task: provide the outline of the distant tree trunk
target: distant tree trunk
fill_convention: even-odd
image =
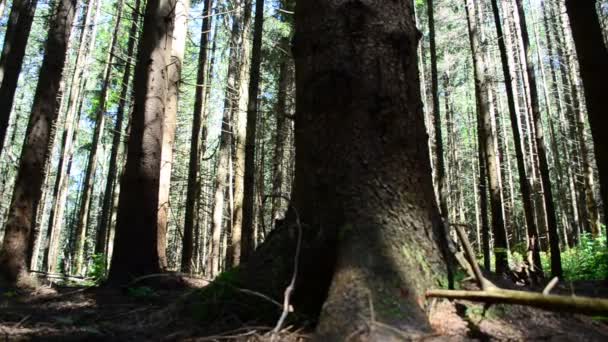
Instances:
[[[160,241],[164,238],[158,228],[159,186],[164,119],[167,102],[169,83],[167,68],[171,61],[173,23],[175,18],[175,0],[148,0],[146,8],[135,73],[134,90],[134,102],[125,171],[122,178],[113,254],[109,273],[108,282],[118,284],[137,276],[159,272],[162,268],[161,260],[163,251]]]
[[[595,6],[596,1],[591,0],[565,1],[566,7],[574,39],[583,81],[588,114],[594,142],[594,149],[600,177],[600,190],[605,214],[608,213],[608,145],[603,128],[608,126],[608,119],[604,113],[608,106],[604,84],[608,76],[608,51],[603,41],[602,31]]]
[[[0,58],[0,156],[2,153],[10,117],[12,110],[13,102],[29,36],[38,0],[13,0],[11,9],[6,26],[3,49]],[[3,13],[6,0],[4,0],[1,7]]]
[[[287,91],[288,86],[291,81],[291,71],[289,67],[289,55],[284,55],[279,66],[279,76],[277,84],[278,88],[277,94],[276,113],[276,126],[274,150],[272,174],[272,184],[271,213],[269,225],[273,225],[276,219],[283,219],[285,206],[284,207],[285,199],[281,196],[284,194],[283,190],[284,184],[287,180],[284,164],[288,147],[289,129],[287,115]],[[289,42],[289,38],[282,38],[280,45],[283,50],[288,51]]]
[[[78,219],[76,229],[76,239],[74,263],[74,274],[80,274],[81,273],[85,255],[86,240],[90,208],[93,192],[93,187],[94,177],[97,169],[98,149],[104,132],[106,116],[106,101],[112,75],[112,65],[116,47],[116,38],[118,35],[122,17],[122,6],[124,0],[122,0],[117,4],[116,21],[109,43],[110,48],[105,63],[105,69],[103,72],[103,79],[99,96],[91,147],[89,154],[81,196],[81,200]]]
[[[545,143],[544,140],[544,133],[537,90],[536,77],[533,64],[525,16],[522,1],[516,0],[517,9],[520,16],[520,21],[524,50],[526,58],[527,72],[530,87],[530,95],[532,103],[532,115],[535,132],[537,152],[538,150],[539,169],[541,177],[541,183],[544,191],[543,196],[543,201],[546,209],[547,227],[550,241],[549,242],[551,254],[551,272],[552,276],[561,277],[563,272],[562,270],[557,223],[552,191]]]
[[[67,105],[61,143],[60,154],[57,169],[57,174],[53,190],[52,205],[48,225],[45,247],[45,254],[42,267],[51,272],[56,272],[56,261],[58,245],[62,233],[69,179],[78,125],[80,120],[82,100],[81,94],[86,85],[85,68],[90,52],[95,40],[94,27],[97,25],[90,25],[93,17],[94,2],[86,2],[79,38],[80,42],[71,79],[70,87],[66,101]]]
[[[500,184],[500,171],[495,152],[495,138],[492,133],[492,116],[490,110],[487,75],[487,69],[484,60],[484,55],[481,51],[480,43],[477,8],[470,0],[466,0],[467,17],[469,28],[470,41],[474,65],[476,97],[477,101],[478,117],[478,126],[480,138],[480,147],[487,173],[487,177],[490,188],[490,202],[492,214],[492,227],[494,235],[494,248],[496,272],[499,273],[505,272],[508,268],[507,249],[507,240],[502,209],[502,204]]]
[[[162,144],[159,195],[158,224],[158,253],[162,270],[166,269],[168,265],[166,254],[168,221],[171,209],[170,200],[170,187],[173,164],[173,150],[175,138],[176,124],[176,120],[178,108],[179,88],[181,80],[181,73],[187,34],[187,21],[190,4],[190,0],[175,0],[174,16],[175,23],[173,28],[173,32],[168,36],[172,38],[172,51],[170,57],[170,64],[167,65],[167,72],[169,85],[165,107],[165,112],[163,123]]]
[[[260,73],[262,58],[261,54],[264,16],[264,0],[256,0],[255,17],[249,87],[248,91],[247,124],[245,151],[244,190],[243,205],[242,239],[241,244],[240,262],[245,262],[254,250],[255,246],[255,231],[254,227],[255,203],[256,202],[254,189],[256,173],[255,159],[256,153],[255,149],[258,120]],[[235,252],[234,256],[236,261],[237,254]]]
[[[190,155],[189,161],[188,182],[186,197],[186,201],[184,231],[182,243],[181,272],[188,273],[192,272],[193,242],[193,233],[195,225],[197,225],[196,204],[199,197],[201,185],[199,177],[200,161],[200,154],[205,154],[201,149],[202,140],[201,135],[206,140],[206,122],[204,132],[201,131],[202,124],[207,121],[204,97],[208,86],[207,75],[208,44],[210,37],[212,21],[212,0],[205,0],[203,12],[203,19],[199,46],[198,65],[193,118]]]
[[[442,216],[446,222],[448,218],[446,192],[445,185],[445,168],[441,126],[441,120],[439,94],[437,63],[437,51],[435,39],[434,6],[433,0],[427,0],[427,12],[429,24],[429,34],[431,65],[431,85],[432,107],[431,113],[435,150],[435,178],[437,186],[439,208]]]
[[[11,206],[8,216],[4,240],[0,253],[0,277],[13,284],[27,286],[29,275],[27,262],[29,237],[35,225],[35,215],[41,194],[46,162],[48,158],[49,144],[52,140],[52,128],[56,121],[61,78],[66,56],[66,51],[76,8],[76,0],[60,0],[50,25],[49,33],[45,46],[45,51],[41,67],[25,139],[21,155],[19,168],[15,184]]]
[[[102,209],[96,239],[95,254],[108,254],[107,246],[108,234],[112,216],[116,183],[119,150],[123,133],[123,124],[125,113],[128,109],[127,99],[129,91],[129,86],[131,78],[131,63],[125,63],[121,85],[120,97],[119,97],[111,149]],[[134,55],[135,45],[137,38],[137,32],[139,21],[139,16],[140,0],[136,0],[132,12],[131,23],[127,45],[126,54],[127,59],[131,59]]]
[[[216,276],[219,272],[220,268],[221,256],[220,249],[222,241],[222,236],[223,218],[225,206],[225,193],[229,180],[229,168],[232,139],[232,135],[231,114],[234,108],[238,108],[238,102],[235,94],[237,73],[239,72],[237,60],[238,56],[238,50],[240,42],[239,37],[243,15],[242,11],[237,9],[234,13],[233,18],[233,22],[231,30],[229,60],[226,90],[225,91],[224,111],[222,121],[219,146],[217,166],[217,170],[215,174],[215,179],[212,213],[212,231],[211,252],[209,256],[209,271],[211,276]]]
[[[521,134],[518,123],[518,110],[516,106],[516,99],[514,91],[511,68],[508,59],[508,55],[506,45],[506,38],[503,34],[502,22],[501,22],[497,0],[491,1],[495,25],[496,27],[502,67],[504,78],[511,124],[519,178],[519,185],[522,196],[522,202],[524,210],[525,221],[528,234],[528,262],[538,271],[542,271],[540,256],[538,230],[534,218],[534,213],[533,200],[526,170],[524,156],[525,152],[522,143]]]
[[[251,66],[249,43],[252,8],[252,0],[243,0],[241,6],[244,6],[244,11],[238,46],[239,62],[238,71],[236,79],[236,89],[238,93],[236,104],[232,111],[233,125],[233,163],[231,164],[233,168],[233,181],[234,186],[233,193],[233,211],[231,215],[232,221],[230,235],[231,239],[228,243],[227,258],[226,263],[229,268],[238,264],[241,258],[243,219],[244,189],[244,178],[245,172],[247,121],[248,105],[249,98],[248,91],[250,64]]]

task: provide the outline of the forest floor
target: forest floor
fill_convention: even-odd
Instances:
[[[121,290],[100,287],[52,286],[43,287],[32,293],[19,293],[0,289],[0,341],[27,341],[34,340],[57,341],[268,341],[272,327],[262,327],[244,323],[241,328],[214,335],[202,330],[195,320],[179,314],[174,305],[197,289],[207,285],[206,281],[188,278],[178,282],[153,288],[142,286],[125,287]],[[443,300],[437,302],[431,314],[431,323],[438,335],[429,336],[424,340],[459,341],[479,340],[484,341],[608,341],[608,320],[588,317],[567,313],[553,313],[527,307],[510,305],[493,305],[487,308],[480,304],[462,301],[451,302]],[[608,287],[606,282],[578,282],[558,287],[553,292],[608,298]],[[311,332],[287,327],[276,341],[305,341],[310,339]],[[467,288],[475,287],[471,284],[462,284]]]

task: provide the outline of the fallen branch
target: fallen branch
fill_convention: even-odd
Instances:
[[[586,297],[581,297],[553,295],[547,295],[539,293],[500,289],[496,288],[488,291],[471,291],[449,290],[430,290],[426,292],[426,297],[433,298],[433,297],[440,298],[457,299],[497,304],[498,303],[530,306],[551,311],[575,313],[594,316],[608,316],[608,300]]]
[[[458,236],[462,243],[464,252],[468,262],[471,267],[478,284],[482,290],[489,290],[497,288],[494,284],[484,277],[482,273],[480,268],[475,259],[475,255],[466,234],[462,228],[463,225],[468,226],[464,224],[452,224],[456,231]]]

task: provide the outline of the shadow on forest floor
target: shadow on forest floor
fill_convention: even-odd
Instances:
[[[206,286],[206,281],[187,279],[179,282],[179,286],[131,287],[120,289],[69,287],[45,288],[35,293],[23,294],[12,291],[0,291],[0,341],[42,340],[49,341],[145,341],[149,340],[250,341],[267,341],[271,327],[262,327],[244,323],[238,329],[212,336],[201,329],[201,325],[189,317],[185,317],[174,305],[197,289]],[[444,341],[480,340],[543,341],[608,341],[608,320],[587,317],[565,313],[552,313],[527,307],[508,305],[493,305],[487,309],[481,304],[462,301],[450,302],[443,300],[437,301],[431,314],[431,323],[437,332],[436,339]],[[605,282],[587,282],[568,284],[555,290],[564,294],[574,293],[581,295],[608,297],[608,287]],[[309,339],[307,332],[292,328],[284,331],[279,341],[304,341]],[[462,286],[472,288],[472,284],[464,283]]]

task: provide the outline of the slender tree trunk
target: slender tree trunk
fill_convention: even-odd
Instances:
[[[252,8],[252,0],[243,0],[244,11],[238,46],[239,60],[238,72],[236,80],[236,88],[238,92],[237,107],[233,108],[232,116],[233,120],[233,163],[231,164],[233,168],[233,177],[230,178],[234,181],[233,202],[233,211],[231,215],[232,221],[227,253],[227,267],[235,266],[239,263],[241,256],[243,221],[244,189],[244,185],[246,150],[247,119],[249,95],[248,92],[249,74],[251,63],[249,44]]]
[[[66,52],[76,8],[76,0],[60,0],[51,23],[29,121],[20,161],[20,165],[16,180],[8,218],[4,240],[0,253],[0,276],[10,283],[27,286],[29,275],[27,267],[28,245],[28,240],[35,223],[35,215],[41,194],[41,189],[45,171],[44,167],[48,159],[49,144],[52,140],[53,126],[57,118],[58,100],[63,68],[66,60]]]
[[[230,40],[229,62],[223,114],[218,155],[217,169],[215,178],[213,206],[212,211],[212,231],[211,252],[209,257],[210,275],[215,277],[220,271],[221,253],[223,218],[225,206],[225,191],[229,184],[229,168],[232,139],[231,114],[234,108],[238,108],[238,104],[235,93],[236,87],[236,79],[238,71],[237,55],[240,42],[239,37],[243,15],[242,11],[237,9],[234,14]]]
[[[192,130],[188,177],[188,183],[186,197],[185,219],[182,246],[181,269],[183,273],[190,273],[191,271],[193,252],[192,248],[193,242],[193,232],[195,225],[198,225],[196,210],[196,204],[199,197],[201,185],[199,177],[200,163],[200,154],[205,154],[201,149],[202,140],[201,135],[206,140],[206,123],[207,119],[204,101],[204,95],[208,86],[207,75],[208,44],[210,37],[212,21],[212,0],[205,0],[203,12],[203,20],[201,30],[198,61],[197,82],[195,97]],[[200,131],[203,123],[205,128],[204,132]]]
[[[606,62],[608,58],[608,50],[603,42],[602,31],[595,6],[596,1],[589,0],[583,1],[566,0],[565,2],[579,61],[581,76],[583,80],[587,110],[592,131],[596,159],[599,172],[601,197],[604,207],[604,213],[608,213],[608,145],[602,131],[603,127],[608,127],[608,119],[604,112],[608,106],[605,92],[604,82],[608,77],[608,66]]]
[[[175,7],[174,11],[175,23],[170,37],[172,37],[172,50],[167,70],[169,86],[165,107],[165,113],[163,121],[162,146],[159,193],[158,226],[158,253],[162,270],[166,269],[168,265],[166,254],[167,242],[168,219],[171,210],[170,199],[170,187],[173,164],[173,150],[175,138],[177,110],[178,112],[179,87],[187,34],[187,22],[190,5],[190,0],[175,0]]]
[[[264,16],[264,0],[256,0],[255,18],[253,39],[252,56],[250,74],[250,80],[248,92],[247,121],[245,152],[245,157],[243,211],[242,235],[241,246],[240,261],[244,262],[249,258],[255,247],[255,230],[254,225],[255,205],[255,194],[254,189],[256,173],[255,159],[256,153],[255,147],[258,121],[258,99],[260,83],[260,73],[262,58],[261,54]],[[236,261],[237,254],[235,252],[234,256]]]
[[[159,272],[162,268],[161,260],[163,232],[159,232],[158,225],[159,191],[164,118],[169,86],[169,80],[167,70],[171,57],[173,24],[175,19],[175,0],[148,0],[147,2],[135,73],[134,90],[134,104],[125,170],[122,180],[118,211],[113,255],[108,279],[109,283],[122,283],[133,277]],[[135,244],[138,248],[132,249]]]
[[[86,168],[78,219],[76,229],[76,239],[74,263],[74,273],[79,274],[81,273],[85,255],[87,230],[88,226],[90,208],[93,192],[92,193],[94,178],[97,168],[98,150],[104,130],[106,117],[105,113],[106,109],[106,100],[112,74],[112,65],[116,47],[116,37],[118,36],[122,15],[122,5],[124,0],[121,0],[117,5],[116,20],[113,32],[110,37],[109,50],[105,63],[105,69],[103,72],[103,79],[99,96],[98,108],[96,114],[95,123],[90,151]]]
[[[546,211],[547,225],[551,255],[551,274],[558,277],[562,277],[562,271],[557,222],[552,191],[544,137],[544,133],[537,90],[536,77],[530,49],[530,46],[525,16],[522,1],[516,0],[517,9],[519,13],[524,50],[526,58],[527,72],[530,88],[530,95],[532,103],[532,115],[535,133],[535,141],[538,152],[539,168],[542,187],[544,191],[543,196],[543,200]]]
[[[123,134],[123,124],[125,111],[127,111],[128,104],[127,98],[129,94],[129,86],[131,78],[131,63],[125,63],[122,80],[114,128],[107,176],[102,207],[101,216],[99,220],[99,225],[96,238],[95,254],[108,254],[107,246],[108,234],[114,207],[114,197],[116,190],[116,182],[119,151]],[[134,54],[139,17],[140,0],[136,0],[132,10],[131,23],[127,45],[126,54],[126,59],[130,60]]]
[[[38,0],[13,0],[11,10],[9,15],[4,38],[4,43],[0,60],[0,156],[2,153],[9,122],[18,81],[33,20]],[[4,11],[5,0],[3,0],[1,8]]]
[[[477,10],[471,0],[466,0],[467,17],[469,28],[470,41],[475,71],[475,84],[478,114],[478,126],[480,138],[480,147],[487,172],[487,177],[490,188],[490,202],[492,214],[492,227],[494,235],[494,248],[496,272],[499,273],[505,272],[508,268],[506,237],[502,207],[500,183],[500,172],[495,152],[495,137],[492,133],[492,118],[490,110],[487,75],[487,69],[485,65],[483,54],[480,49],[480,45],[479,28],[477,18]]]
[[[509,63],[506,42],[507,38],[503,34],[502,22],[501,22],[497,0],[491,0],[495,26],[496,27],[502,67],[505,83],[506,92],[515,152],[519,178],[519,185],[522,196],[522,201],[526,226],[528,234],[528,262],[533,266],[535,270],[542,271],[540,256],[538,230],[534,218],[534,214],[533,199],[526,169],[524,157],[525,153],[518,123],[518,111],[516,105],[516,99],[513,84],[511,68]]]
[[[71,79],[70,88],[66,101],[67,107],[65,117],[65,122],[62,135],[60,154],[52,199],[52,206],[49,218],[46,239],[45,254],[42,266],[52,273],[56,271],[56,261],[58,245],[62,233],[71,164],[79,121],[81,113],[80,109],[83,99],[80,95],[85,87],[86,81],[85,73],[88,57],[95,40],[95,25],[90,25],[93,17],[94,2],[87,2],[80,32],[79,38],[81,42],[79,46]]]

